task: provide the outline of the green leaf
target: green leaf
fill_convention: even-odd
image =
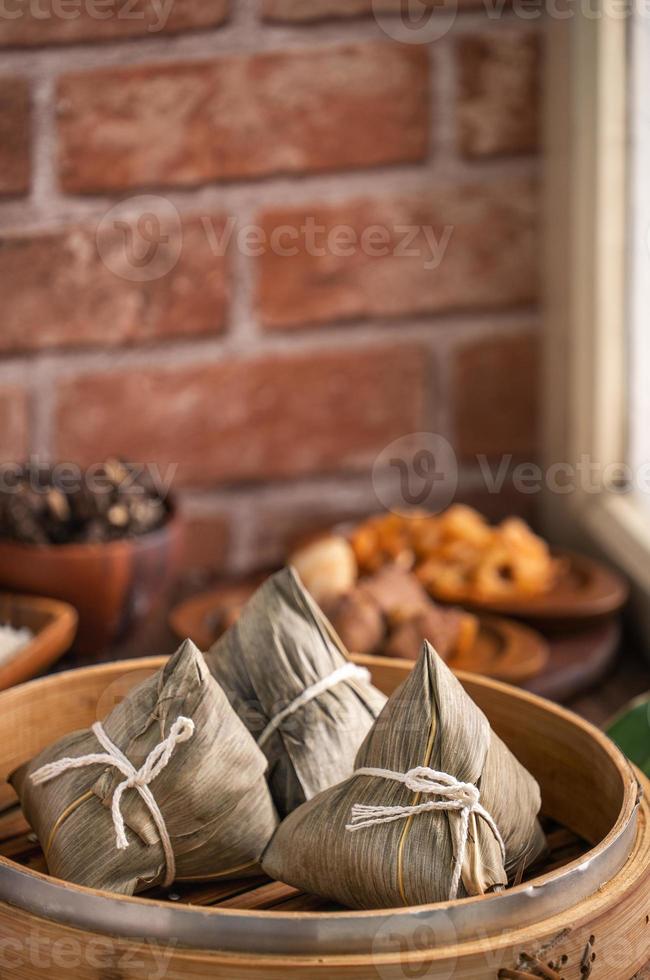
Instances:
[[[607,729],[607,733],[619,747],[646,775],[650,777],[650,692],[636,699],[621,712],[610,724]]]

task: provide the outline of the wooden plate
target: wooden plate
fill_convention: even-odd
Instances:
[[[555,556],[565,561],[566,567],[551,591],[537,597],[505,600],[479,601],[469,595],[465,598],[459,598],[457,602],[465,607],[518,618],[545,625],[564,626],[602,619],[618,611],[626,602],[629,591],[627,583],[618,573],[596,560],[572,552],[558,551]],[[436,598],[434,590],[429,591]]]
[[[553,549],[553,556],[564,561],[565,568],[550,591],[537,597],[513,598],[499,600],[478,600],[469,592],[465,597],[459,594],[451,603],[469,609],[525,620],[540,628],[553,630],[570,626],[577,626],[603,619],[620,610],[627,600],[629,593],[628,583],[618,572],[597,560],[565,549]],[[329,534],[349,537],[359,523],[343,522],[336,525],[329,530],[303,536],[294,543],[295,548],[315,538]],[[434,589],[428,589],[435,601],[448,604],[449,600],[437,595]]]
[[[193,597],[175,606],[170,612],[169,623],[172,630],[181,641],[189,637],[202,651],[206,651],[223,632],[222,619],[224,612],[233,606],[247,601],[263,579],[263,575],[255,578],[250,578],[233,583],[225,583],[211,590]]]
[[[463,656],[454,656],[447,661],[454,671],[468,671],[511,683],[518,684],[537,676],[544,670],[549,658],[549,647],[545,639],[533,629],[501,617],[479,615],[480,627],[476,645]]]
[[[526,690],[551,700],[565,703],[599,684],[611,669],[616,661],[620,648],[622,630],[618,617],[583,626],[580,630],[548,635],[549,659],[544,671],[525,683]],[[608,687],[608,691],[616,699],[616,694]],[[573,709],[582,712],[572,705]]]
[[[470,671],[518,685],[539,674],[545,668],[549,655],[549,648],[544,638],[530,628],[500,617],[481,615],[479,636],[475,645],[465,656],[450,658],[449,665],[455,670]],[[207,650],[222,632],[221,619],[223,612],[234,604],[244,603],[261,582],[258,577],[254,582],[250,580],[223,586],[192,598],[175,607],[170,614],[170,626],[179,639],[191,638],[201,650]],[[370,659],[385,662],[389,660],[402,666],[412,663],[410,661],[380,656]]]
[[[77,612],[71,605],[56,600],[34,596],[26,596],[0,593],[0,622],[9,624],[16,628],[28,627],[34,634],[34,638],[9,660],[0,665],[0,691],[30,679],[42,672],[63,655],[73,642],[77,627]]]

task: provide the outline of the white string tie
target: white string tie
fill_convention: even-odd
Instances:
[[[262,747],[287,718],[291,716],[311,701],[343,681],[353,679],[361,681],[370,682],[371,676],[368,670],[351,663],[347,663],[306,689],[292,702],[269,722],[258,740],[258,746]]]
[[[470,815],[475,814],[487,823],[500,846],[503,861],[505,862],[505,845],[494,820],[480,803],[480,792],[474,784],[461,782],[451,775],[424,767],[417,767],[405,773],[395,772],[378,768],[359,768],[353,775],[362,775],[378,777],[402,783],[414,793],[433,795],[439,798],[410,806],[371,806],[356,804],[352,807],[350,823],[346,825],[346,830],[352,832],[374,826],[408,818],[421,812],[442,811],[459,813],[460,821],[455,849],[456,853],[449,897],[451,901],[457,897],[469,836]]]
[[[110,766],[118,770],[125,778],[116,788],[113,795],[111,810],[116,836],[116,846],[120,851],[129,847],[121,805],[123,794],[129,789],[136,789],[149,809],[159,834],[166,861],[166,876],[163,884],[166,888],[173,882],[176,873],[174,852],[164,819],[149,786],[168,765],[177,745],[191,739],[196,728],[192,720],[181,716],[174,722],[167,737],[155,746],[139,769],[135,768],[118,747],[112,743],[99,721],[92,726],[92,732],[106,752],[90,754],[78,757],[68,757],[46,764],[31,775],[31,781],[36,785],[41,785],[70,770],[94,765]]]

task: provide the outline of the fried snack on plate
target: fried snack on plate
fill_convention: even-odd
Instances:
[[[430,555],[441,544],[442,534],[441,528],[437,517],[429,514],[405,516],[409,524],[411,546],[418,562]]]
[[[414,558],[411,546],[410,531],[408,523],[400,513],[390,513],[377,522],[377,539],[379,547],[382,553],[402,568],[411,568]]]
[[[475,584],[478,594],[490,598],[494,596],[512,597],[523,596],[529,597],[541,594],[551,587],[561,564],[551,557],[547,544],[533,533],[523,520],[516,518],[509,518],[501,523],[497,529],[498,542],[484,558],[476,571]]]
[[[484,549],[490,546],[494,532],[483,516],[467,505],[455,504],[440,515],[438,519],[441,537],[444,542],[459,541],[468,546],[478,549]]]
[[[533,532],[523,520],[515,517],[506,519],[499,526],[491,526],[476,510],[457,503],[439,515],[428,515],[418,512],[373,517],[356,529],[350,540],[361,570],[368,575],[392,560],[406,568],[413,568],[419,581],[432,596],[446,602],[496,601],[531,597],[545,593],[552,587],[561,568],[561,562],[552,557],[547,544]]]
[[[370,518],[353,530],[350,540],[361,574],[371,574],[387,563],[395,563],[403,568],[411,568],[415,561],[415,555],[412,548],[410,534],[409,519],[400,514],[391,513]]]
[[[416,568],[415,573],[422,584],[439,599],[450,602],[457,602],[463,597],[467,597],[471,589],[470,570],[461,564],[441,559],[430,559]]]
[[[530,597],[544,593],[552,584],[554,573],[554,563],[539,556],[503,547],[492,549],[482,560],[477,567],[473,580],[473,589],[477,598],[489,600],[493,599],[517,597]]]
[[[350,542],[354,552],[360,572],[371,573],[377,570],[383,563],[383,556],[379,554],[378,536],[374,524],[369,520],[359,525],[350,535]]]

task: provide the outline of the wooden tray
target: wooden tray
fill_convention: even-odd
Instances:
[[[551,591],[537,597],[496,601],[478,601],[470,596],[459,598],[458,603],[466,608],[523,619],[542,628],[564,628],[597,621],[610,616],[620,610],[628,598],[629,588],[626,582],[618,573],[601,563],[588,557],[567,551],[557,551],[554,556],[565,560],[566,568]],[[435,591],[430,590],[435,599]]]
[[[73,642],[77,627],[77,612],[70,604],[47,598],[0,593],[0,622],[7,623],[16,628],[28,627],[34,634],[34,638],[9,660],[0,665],[0,690],[19,684],[41,673],[63,655]]]
[[[28,830],[5,776],[57,737],[94,721],[119,686],[124,693],[166,662],[161,658],[102,665],[38,680],[0,695],[0,945],[7,940],[2,980],[35,980],[43,976],[42,961],[47,958],[49,980],[100,980],[109,976],[145,979],[164,963],[169,978],[227,980],[344,980],[403,980],[404,976],[454,977],[458,980],[506,980],[511,977],[583,980],[593,972],[593,979],[626,980],[647,961],[650,882],[650,809],[626,760],[607,738],[582,720],[525,692],[467,674],[459,678],[495,728],[540,781],[550,853],[533,871],[535,881],[524,880],[500,894],[412,908],[351,913],[269,879],[178,885],[135,898],[105,893],[65,883],[46,875],[41,851]],[[407,667],[374,657],[372,680],[388,694],[406,677]],[[38,936],[38,962],[31,960],[33,936]]]
[[[548,663],[540,674],[526,681],[525,688],[531,692],[554,701],[567,702],[598,684],[608,673],[616,661],[620,648],[622,631],[619,618],[588,624],[578,631],[548,636],[549,658]]]
[[[479,635],[475,646],[466,656],[450,658],[449,665],[455,670],[465,670],[511,683],[518,684],[537,676],[545,667],[549,658],[549,647],[543,637],[528,627],[498,617],[481,615]],[[223,610],[236,603],[245,602],[259,585],[262,578],[258,578],[220,587],[192,598],[178,605],[171,611],[169,620],[171,628],[179,639],[191,638],[201,650],[207,650],[221,634],[220,615]],[[390,658],[409,667],[410,661]]]

